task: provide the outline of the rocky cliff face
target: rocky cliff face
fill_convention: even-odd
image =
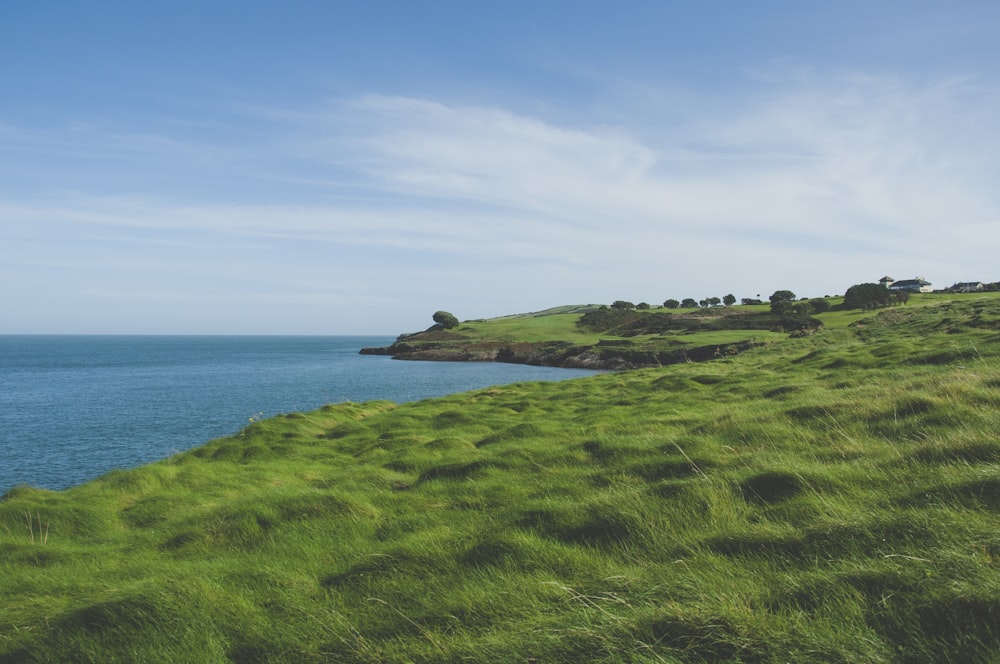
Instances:
[[[703,361],[734,355],[756,345],[750,341],[728,344],[664,350],[648,349],[625,344],[579,346],[566,342],[550,342],[505,344],[500,342],[463,342],[456,340],[422,341],[419,334],[403,338],[389,347],[360,349],[361,354],[386,355],[402,360],[447,361],[493,361],[542,366],[607,370],[624,370],[662,366],[684,362]]]
[[[492,361],[556,367],[621,370],[655,367],[686,362],[699,362],[735,355],[759,344],[755,340],[692,347],[677,337],[687,333],[741,330],[751,334],[756,330],[787,333],[794,336],[810,334],[823,327],[821,320],[802,314],[781,315],[770,312],[725,308],[683,313],[622,311],[601,307],[586,311],[576,324],[592,333],[607,334],[609,338],[592,345],[576,345],[568,341],[524,342],[484,341],[438,325],[419,333],[402,335],[390,347],[362,349],[361,354],[389,355],[397,359],[441,361]]]

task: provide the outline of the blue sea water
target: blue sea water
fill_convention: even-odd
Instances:
[[[400,403],[512,382],[574,378],[595,372],[494,363],[451,363],[396,361],[384,356],[358,355],[361,347],[389,345],[393,337],[43,336],[0,336],[0,494],[21,483],[55,490],[82,483],[117,468],[134,467],[239,431],[253,417],[316,409],[326,404],[386,399]]]

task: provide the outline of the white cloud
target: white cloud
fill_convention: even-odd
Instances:
[[[1000,96],[988,82],[972,78],[914,82],[895,77],[826,76],[803,71],[770,80],[752,96],[663,109],[663,122],[652,125],[569,126],[506,109],[376,95],[315,110],[255,112],[274,126],[266,145],[248,145],[225,155],[222,164],[259,146],[259,161],[240,170],[253,205],[234,193],[185,195],[183,190],[97,190],[0,197],[0,259],[11,264],[61,264],[85,272],[117,265],[114,276],[88,278],[85,293],[134,299],[137,291],[120,283],[144,268],[161,302],[181,301],[192,288],[162,275],[183,274],[202,279],[210,296],[245,301],[253,288],[268,303],[362,303],[375,318],[388,301],[408,300],[400,316],[429,307],[451,307],[477,317],[565,303],[625,298],[637,301],[735,292],[738,297],[789,287],[807,295],[839,292],[856,281],[922,273],[939,285],[959,279],[996,279],[994,250],[1000,243],[1000,196],[997,192]],[[118,135],[111,148],[175,154],[180,144],[211,163],[212,147],[170,137]],[[304,198],[292,205],[284,186],[293,181]],[[24,136],[8,124],[3,136]],[[635,116],[656,114],[657,108],[645,108]]]
[[[684,125],[693,134],[650,136],[645,144],[620,131],[560,127],[493,109],[450,106],[416,100],[378,97],[366,99],[360,106],[370,119],[362,161],[389,191],[408,196],[415,207],[458,200],[474,205],[513,211],[562,233],[563,242],[598,252],[603,248],[669,246],[676,237],[724,243],[727,235],[786,233],[801,240],[795,250],[812,251],[839,238],[875,248],[902,236],[927,240],[946,226],[956,232],[997,222],[998,201],[991,182],[997,170],[996,91],[971,80],[947,80],[916,85],[893,78],[843,76],[828,81],[804,80]],[[941,245],[923,245],[926,252],[939,251]]]

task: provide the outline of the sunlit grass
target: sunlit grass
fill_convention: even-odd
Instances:
[[[1000,648],[1000,347],[1000,306],[995,298],[964,298],[852,318],[853,327],[840,326],[719,360],[553,383],[523,383],[403,405],[381,402],[346,404],[254,422],[240,433],[141,468],[116,472],[65,492],[14,488],[0,505],[0,661],[240,661],[441,661],[652,662],[777,661],[854,662],[989,661]]]
[[[536,317],[512,317],[496,318],[480,322],[464,322],[455,330],[460,333],[468,333],[480,338],[513,341],[538,342],[556,340],[567,340],[582,344],[594,344],[602,337],[575,326],[580,314],[556,314]]]

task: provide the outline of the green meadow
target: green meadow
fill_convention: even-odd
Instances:
[[[366,354],[382,354],[409,360],[489,360],[541,365],[612,370],[647,368],[692,361],[702,361],[739,353],[751,347],[787,338],[788,334],[809,334],[825,325],[819,318],[800,312],[774,313],[766,306],[717,307],[684,309],[611,307],[594,305],[575,305],[555,308],[539,312],[460,323],[453,315],[441,311],[453,321],[448,325],[438,324],[424,331],[401,335],[390,347],[362,350]]]
[[[63,492],[17,487],[0,501],[0,662],[985,662],[1000,658],[1000,296],[915,296],[908,304],[875,312],[837,311],[817,315],[826,327],[806,335],[768,335],[767,342],[732,357],[549,383],[515,384],[398,406],[390,402],[346,403],[254,422],[241,432],[139,469],[119,471]],[[577,313],[465,323],[484,334],[536,341],[572,335]]]

